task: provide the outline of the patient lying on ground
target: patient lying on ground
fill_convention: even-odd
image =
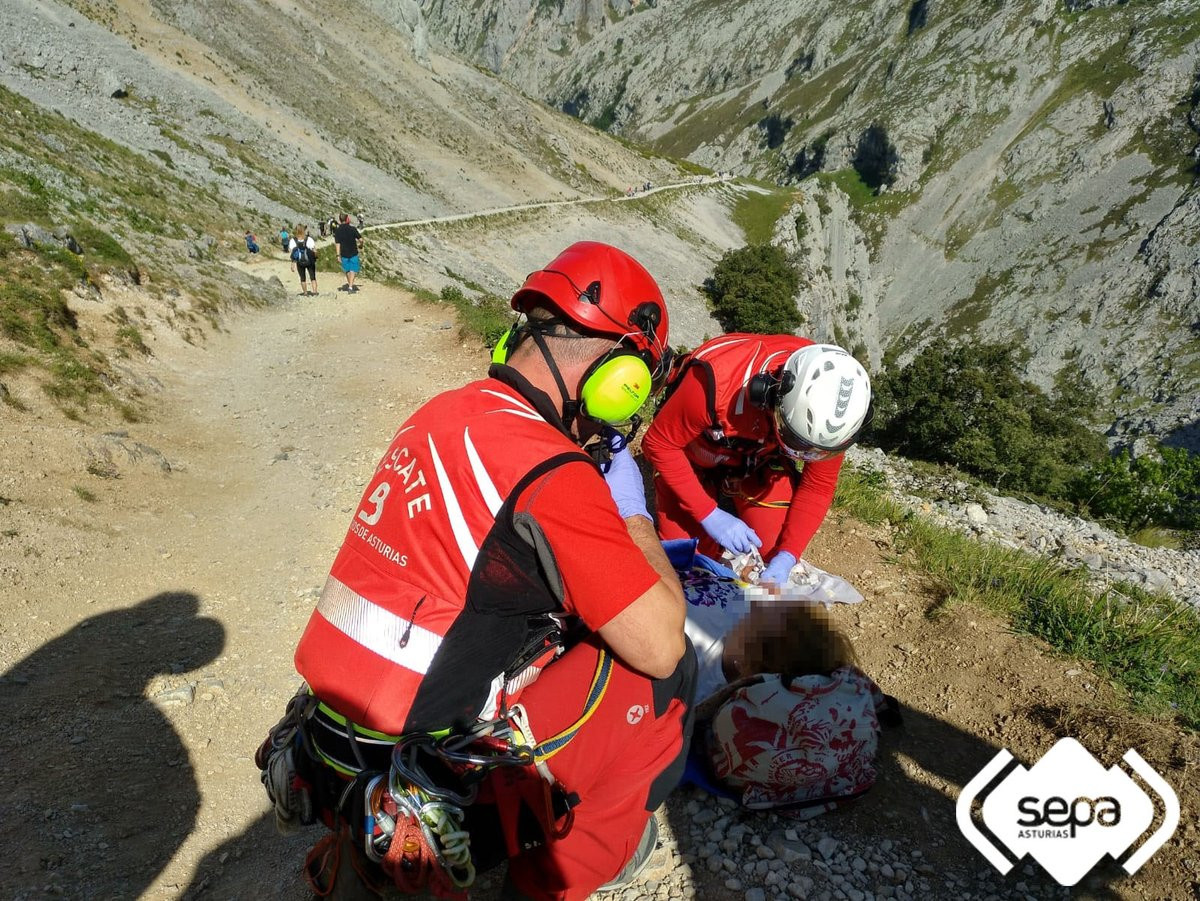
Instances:
[[[745,679],[769,672],[786,677],[814,674],[827,674],[842,666],[856,664],[856,659],[849,641],[822,606],[808,602],[750,599],[734,584],[723,591],[720,603],[689,603],[685,630],[696,649],[699,666],[696,701],[702,705],[697,712],[701,717],[721,704]]]

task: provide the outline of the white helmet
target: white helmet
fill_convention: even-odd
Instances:
[[[873,412],[870,380],[863,366],[845,350],[832,344],[808,345],[791,354],[784,366],[782,377],[783,383],[774,413],[783,452],[794,459],[817,460],[833,456],[851,446],[870,420]]]

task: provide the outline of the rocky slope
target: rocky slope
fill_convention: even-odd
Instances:
[[[30,289],[0,297],[0,397],[28,407],[29,393],[50,390],[76,416],[98,398],[123,404],[123,415],[136,417],[139,392],[126,360],[152,354],[156,333],[167,328],[202,342],[231,305],[277,301],[283,289],[247,279],[214,261],[242,251],[242,232],[251,229],[268,248],[280,226],[316,222],[342,210],[365,211],[367,223],[436,219],[537,202],[618,199],[631,184],[687,182],[694,176],[667,159],[619,142],[530,98],[484,70],[429,48],[416,3],[360,2],[332,8],[309,0],[281,8],[269,2],[181,4],[152,0],[12,1],[0,41],[0,253],[15,285],[28,279]],[[367,263],[434,292],[452,282],[474,297],[484,288],[503,296],[560,247],[563,239],[606,236],[641,256],[660,276],[675,307],[678,339],[693,342],[717,330],[695,288],[722,253],[743,239],[729,215],[738,193],[717,184],[702,198],[678,191],[620,209],[606,203],[580,204],[565,215],[550,212],[466,221],[431,238],[415,230],[377,243]],[[128,283],[148,287],[138,304],[123,303],[111,289]]]
[[[542,2],[429,0],[424,11],[432,37],[470,56],[526,91],[595,124],[707,165],[801,186],[808,234],[802,263],[818,275],[798,300],[816,335],[861,343],[874,361],[891,345],[910,349],[939,333],[1021,341],[1030,350],[1029,375],[1047,387],[1063,364],[1082,368],[1097,384],[1118,436],[1156,435],[1195,448],[1200,438],[1200,198],[1196,186],[1200,115],[1200,5],[1194,0],[1142,3],[1039,0],[982,6],[955,0],[867,0],[797,4],[776,0],[634,3],[624,0]],[[846,188],[846,202],[828,196]],[[846,256],[856,243],[866,254]]]

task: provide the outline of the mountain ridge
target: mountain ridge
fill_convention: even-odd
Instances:
[[[1028,376],[1047,389],[1064,362],[1081,367],[1097,382],[1114,441],[1149,436],[1200,449],[1200,195],[1196,182],[1200,157],[1200,4],[1187,0],[1164,3],[1062,4],[1048,0],[982,7],[960,2],[822,2],[801,7],[775,0],[753,0],[744,4],[584,2],[526,4],[489,0],[470,6],[436,0],[423,7],[432,39],[456,48],[525,90],[602,127],[708,166],[791,183],[811,196],[831,191],[829,175],[861,174],[884,188],[877,196],[851,190],[851,222],[829,227],[836,233],[859,231],[871,254],[868,268],[848,275],[835,269],[829,290],[816,300],[811,285],[797,299],[818,337],[864,343],[873,361],[897,345],[902,358],[936,335],[1021,341],[1030,351]],[[849,287],[872,314],[848,318]],[[838,254],[829,245],[806,265],[820,270]]]

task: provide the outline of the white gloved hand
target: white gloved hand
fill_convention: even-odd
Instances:
[[[710,538],[723,547],[740,554],[748,552],[754,548],[761,547],[762,542],[754,531],[739,518],[722,510],[718,507],[699,522]]]

